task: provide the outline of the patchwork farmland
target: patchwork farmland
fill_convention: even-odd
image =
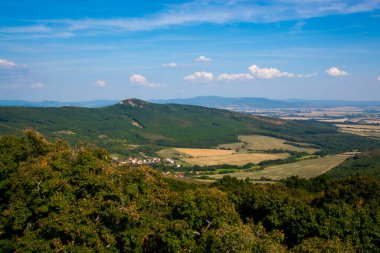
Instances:
[[[351,156],[342,154],[340,155],[335,155],[329,156],[313,159],[305,160],[293,163],[271,166],[267,167],[262,170],[249,172],[239,172],[228,174],[235,178],[242,179],[249,178],[255,180],[260,180],[262,177],[267,178],[274,180],[284,179],[291,176],[298,176],[306,178],[316,177],[324,173],[337,166],[345,160]],[[210,177],[216,179],[220,179],[227,174],[217,174]]]
[[[256,164],[265,161],[283,159],[289,157],[289,153],[278,153],[274,154],[258,153],[251,153],[249,154],[235,154],[220,156],[213,156],[199,157],[185,158],[182,160],[191,165],[197,165],[201,166],[227,164],[233,165],[237,165],[241,166],[250,163]]]

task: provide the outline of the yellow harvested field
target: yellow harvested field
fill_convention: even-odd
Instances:
[[[232,154],[236,152],[234,150],[230,150],[210,149],[203,149],[183,148],[174,148],[174,150],[185,154],[189,156],[196,157],[206,157],[223,156],[227,156]]]
[[[371,137],[380,138],[380,132],[372,132],[366,131],[368,132],[360,131],[358,132],[359,131],[355,131],[357,132],[353,131],[343,129],[338,130],[343,133],[351,134],[361,136],[367,137]]]
[[[341,124],[334,124],[340,129],[338,130],[344,133],[355,134],[355,135],[371,137],[380,137],[380,126],[372,125],[359,125]]]
[[[255,151],[260,150],[265,150],[280,149],[293,151],[300,152],[314,153],[320,150],[313,148],[307,148],[299,147],[288,144],[285,144],[286,140],[281,139],[267,136],[255,135],[244,135],[239,137],[240,142],[248,143],[243,147],[247,150],[251,150]],[[310,144],[303,143],[299,143],[297,144],[304,145],[308,145]]]
[[[187,158],[183,159],[187,164],[203,166],[208,165],[214,165],[223,164],[240,165],[238,166],[244,165],[248,163],[258,163],[264,161],[271,160],[284,159],[290,156],[288,153],[270,154],[254,153],[249,154],[234,154],[218,156],[199,157],[191,158]]]
[[[306,178],[316,177],[324,173],[337,166],[351,155],[338,155],[328,156],[320,158],[300,161],[300,162],[271,166],[267,167],[262,170],[251,172],[240,172],[229,174],[227,175],[241,179],[249,178],[254,179],[260,179],[261,177],[270,178],[273,180],[285,179],[291,176],[298,176]],[[219,174],[217,175],[212,175],[211,178],[216,179],[220,179],[227,174]]]
[[[310,120],[310,118],[306,117],[281,117],[281,119],[288,120]]]
[[[380,126],[372,125],[358,125],[342,124],[335,124],[337,127],[342,128],[359,129],[373,130],[377,130],[380,131]]]

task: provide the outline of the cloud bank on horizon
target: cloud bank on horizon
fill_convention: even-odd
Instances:
[[[277,98],[375,99],[380,101],[380,67],[380,30],[377,25],[380,21],[380,0],[332,0],[328,1],[320,0],[303,1],[299,0],[271,0],[264,3],[260,1],[236,0],[227,1],[217,0],[170,1],[144,2],[137,6],[133,1],[111,1],[97,0],[87,3],[73,2],[65,5],[55,2],[21,0],[16,3],[0,3],[0,99],[60,99],[65,100],[136,97],[145,98],[163,98],[204,95],[241,96],[259,96]],[[345,85],[345,91],[341,92],[341,84]],[[189,83],[197,83],[205,85],[189,85]],[[43,4],[45,8],[37,8]]]

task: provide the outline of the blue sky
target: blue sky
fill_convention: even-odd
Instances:
[[[68,0],[64,1],[18,0],[20,1],[0,1],[0,99],[50,100],[67,101],[79,100],[139,98],[145,99],[191,97],[203,95],[264,97],[278,99],[296,98],[315,99],[380,100],[380,0],[364,0],[360,1],[346,0],[263,0],[185,1],[118,1],[114,0],[100,1],[92,0],[80,1]]]

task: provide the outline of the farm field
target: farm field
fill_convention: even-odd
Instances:
[[[243,142],[238,142],[236,143],[222,144],[217,147],[221,149],[233,150],[237,150],[241,148],[243,148],[244,144]]]
[[[182,154],[173,148],[166,148],[164,149],[163,149],[157,152],[158,155],[162,158],[171,158],[178,157]]]
[[[319,149],[306,147],[299,147],[292,145],[286,143],[286,140],[281,139],[267,136],[257,135],[241,135],[243,136],[239,136],[239,140],[245,144],[243,149],[257,151],[264,150],[268,150],[279,149],[300,152],[314,153],[320,150]],[[303,143],[296,143],[301,146],[307,146],[311,144]]]
[[[258,163],[264,161],[271,160],[284,159],[290,156],[286,153],[271,154],[255,153],[249,154],[233,154],[221,156],[196,157],[190,158],[185,158],[181,160],[192,165],[206,166],[207,165],[216,165],[223,164],[240,165],[238,166],[244,165],[248,163]]]
[[[234,150],[230,150],[210,149],[205,149],[185,148],[174,148],[174,150],[192,157],[206,157],[223,156],[227,156],[232,154],[236,152]]]
[[[337,166],[349,157],[349,155],[345,155],[340,155],[327,156],[321,158],[299,161],[301,162],[291,163],[266,167],[265,169],[259,171],[249,172],[240,172],[228,174],[239,179],[251,178],[252,179],[260,179],[261,177],[270,178],[273,180],[285,179],[285,178],[296,175],[301,177],[308,178],[315,177],[324,173]],[[216,179],[220,179],[227,174],[218,174],[216,175],[212,175],[211,178]]]
[[[163,158],[168,158],[177,159],[191,165],[197,165],[201,166],[227,164],[242,166],[248,163],[259,163],[263,161],[282,159],[288,158],[289,154],[285,152],[287,151],[305,152],[312,154],[320,150],[319,149],[307,147],[311,144],[305,143],[295,143],[295,145],[287,144],[287,140],[267,136],[257,135],[243,135],[238,137],[240,142],[223,144],[214,149],[179,148],[168,148],[160,150],[157,154]],[[274,149],[283,150],[285,151],[282,153],[265,153],[265,151],[269,151]]]
[[[340,124],[335,124],[339,129],[339,131],[346,133],[348,133],[362,136],[373,137],[380,137],[380,126],[374,125],[360,125]]]

